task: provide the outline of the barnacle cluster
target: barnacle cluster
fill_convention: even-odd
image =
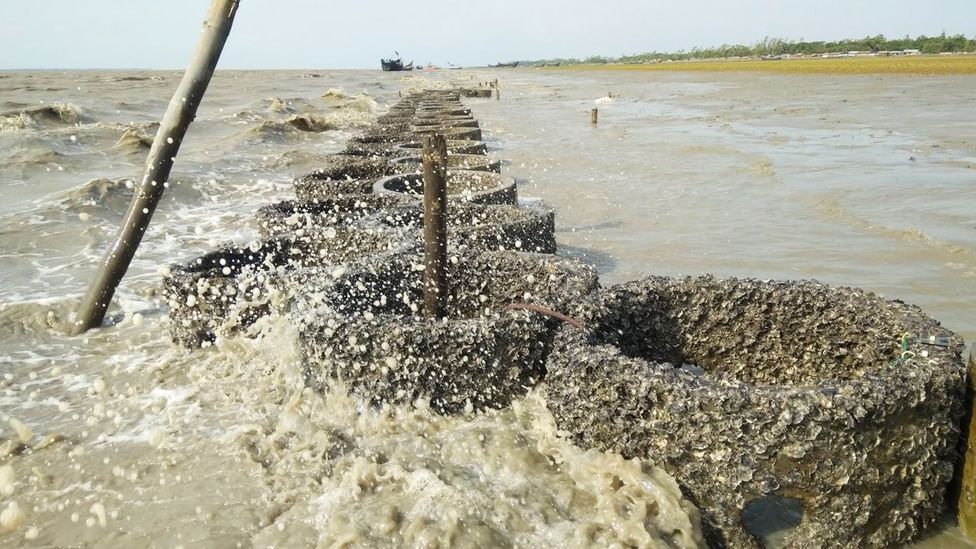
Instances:
[[[797,518],[785,541],[795,547],[882,546],[906,542],[939,518],[955,457],[964,384],[961,340],[913,306],[858,290],[805,282],[651,277],[601,290],[594,268],[555,256],[554,213],[543,207],[518,205],[515,181],[499,174],[500,164],[486,157],[477,124],[454,91],[431,91],[404,98],[318,171],[295,180],[296,200],[270,204],[256,214],[261,240],[244,247],[229,246],[172,269],[164,284],[174,340],[192,347],[241,330],[272,311],[284,312],[298,331],[307,385],[320,388],[338,379],[372,402],[406,402],[429,397],[432,408],[447,413],[503,406],[543,379],[549,404],[561,428],[581,444],[650,460],[670,472],[700,509],[711,545],[749,547],[764,544],[747,525],[770,502],[793,502]],[[459,138],[448,142],[448,317],[424,317],[420,151],[422,137],[434,131]],[[560,311],[582,321],[583,329],[555,320]]]
[[[545,362],[558,321],[538,313],[505,308],[513,303],[538,305],[555,310],[563,310],[597,288],[596,270],[577,262],[549,255],[520,252],[468,250],[452,253],[448,266],[448,318],[427,318],[422,315],[423,287],[422,258],[398,255],[348,270],[324,284],[309,284],[329,289],[303,297],[295,307],[294,320],[300,327],[300,340],[309,385],[322,387],[335,377],[345,380],[354,390],[376,402],[410,402],[422,396],[430,397],[433,408],[444,413],[503,406],[532,386],[543,376]]]
[[[282,241],[262,243],[256,242],[250,247],[228,246],[194,259],[183,265],[170,267],[164,278],[162,295],[169,305],[170,333],[174,341],[189,347],[197,347],[213,341],[216,331],[233,315],[237,327],[246,327],[270,311],[270,299],[288,265],[301,259],[292,255],[290,246]]]
[[[372,157],[344,154],[331,156],[326,166],[314,172],[297,178],[294,182],[294,189],[298,200],[304,202],[312,202],[340,196],[372,193],[373,182],[380,177],[396,173],[396,168],[385,158]]]
[[[369,265],[373,261],[387,261],[389,255],[411,255],[421,244],[423,220],[418,191],[423,182],[411,147],[431,129],[477,129],[478,123],[461,104],[457,93],[432,92],[403,99],[350,145],[403,144],[404,148],[397,156],[333,154],[321,169],[295,179],[296,199],[271,204],[258,210],[256,220],[261,239],[243,247],[230,245],[182,265],[172,266],[164,283],[164,294],[170,306],[172,339],[192,348],[207,343],[222,334],[238,334],[271,311],[284,312],[290,307],[295,295],[307,291],[311,280],[317,277],[320,284],[333,280],[332,273]],[[518,207],[515,179],[499,175],[500,163],[484,155],[483,142],[461,143],[467,153],[449,154],[449,247],[456,251],[512,250],[553,254],[555,247],[553,211],[540,206]],[[423,263],[421,259],[412,258],[407,264]]]
[[[455,153],[448,156],[448,161],[447,165],[449,170],[461,170],[488,171],[497,173],[501,173],[501,161],[482,154],[473,154]],[[422,169],[421,162],[421,157],[418,155],[413,155],[394,159],[391,162],[396,165],[399,170],[405,173],[420,173]]]
[[[653,277],[612,287],[596,294],[582,315],[588,330],[565,329],[558,335],[547,364],[548,401],[560,425],[583,444],[652,459],[667,469],[702,510],[706,531],[714,546],[750,547],[760,543],[743,525],[743,512],[751,503],[770,497],[790,498],[802,506],[802,520],[786,537],[795,547],[882,546],[905,542],[938,519],[953,466],[964,379],[962,341],[916,307],[856,289],[833,287],[814,282],[776,282],[705,277],[680,279]]]
[[[517,204],[517,188],[515,178],[488,171],[464,170],[447,170],[447,192],[449,201],[482,204]],[[414,172],[394,175],[379,179],[374,185],[374,192],[378,194],[389,194],[404,195],[419,200],[423,197],[423,174]]]
[[[556,253],[555,231],[555,216],[552,210],[539,205],[521,207],[512,205],[482,205],[458,202],[451,205],[446,214],[450,249],[513,250],[541,253]],[[380,219],[381,223],[392,226],[423,228],[423,215],[419,205],[393,207]]]

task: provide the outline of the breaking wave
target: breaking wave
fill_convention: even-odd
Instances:
[[[448,80],[435,79],[420,73],[409,74],[409,73],[400,77],[401,87],[402,94],[411,94],[420,93],[425,90],[449,90],[455,88],[455,83]]]
[[[140,134],[137,130],[130,128],[125,130],[118,140],[113,146],[114,149],[127,155],[133,155],[147,152],[151,147],[154,140],[153,136],[144,135]]]
[[[33,129],[48,129],[69,126],[84,123],[89,121],[84,115],[80,108],[69,104],[55,104],[30,108],[25,110],[0,113],[0,132],[7,131],[19,131]]]
[[[327,99],[344,99],[347,97],[344,91],[340,88],[331,88],[324,92],[321,97]]]
[[[271,97],[266,101],[269,103],[268,108],[270,111],[280,113],[293,113],[297,110],[290,106],[288,101],[279,97]]]
[[[301,131],[310,132],[323,132],[338,129],[342,126],[332,117],[310,113],[306,113],[289,117],[285,122],[291,126]]]
[[[245,139],[266,142],[283,142],[295,137],[304,132],[311,133],[316,133],[353,128],[360,128],[369,125],[375,118],[372,111],[358,103],[354,108],[341,108],[326,113],[310,111],[293,114],[282,120],[275,120],[263,119],[257,124],[249,128],[245,133]]]
[[[331,88],[321,95],[322,99],[333,109],[357,111],[367,113],[375,113],[377,110],[377,103],[374,98],[364,91],[351,95],[340,88]]]
[[[240,123],[245,122],[253,124],[243,133],[244,140],[260,142],[285,142],[298,137],[303,133],[318,133],[351,128],[362,128],[374,122],[378,107],[375,99],[364,93],[349,97],[342,90],[334,89],[326,93],[336,101],[330,101],[327,110],[322,110],[300,98],[285,98],[274,96],[261,100],[260,106],[240,111],[228,117],[236,120]]]
[[[74,298],[51,298],[42,300],[10,303],[0,303],[0,332],[0,338],[18,339],[28,336],[46,336],[66,334],[72,315],[78,300]]]
[[[63,193],[56,202],[60,208],[71,213],[100,215],[107,211],[119,215],[125,212],[131,200],[135,183],[131,178],[96,178]],[[191,201],[198,201],[203,194],[191,184],[183,183],[169,184],[162,200]]]
[[[133,182],[129,179],[116,179],[98,178],[89,181],[82,185],[67,191],[60,202],[68,211],[86,211],[93,207],[106,208],[115,211],[124,211],[131,199]]]
[[[278,120],[274,115],[292,115],[307,111],[314,111],[313,106],[300,98],[284,98],[276,96],[272,96],[259,101],[257,105],[252,108],[245,109],[228,116],[223,117],[223,119],[231,119],[243,122],[261,122],[267,120]]]
[[[350,99],[340,107],[342,109],[371,114],[375,113],[377,110],[377,103],[375,99],[365,94],[359,94]]]
[[[280,142],[287,141],[293,134],[297,133],[296,128],[285,122],[273,120],[262,120],[261,122],[248,128],[243,135],[244,139],[248,141],[259,142]]]
[[[327,153],[319,153],[299,149],[289,151],[276,155],[267,157],[262,163],[262,168],[270,170],[284,170],[293,168],[297,166],[313,166],[324,165],[333,154]]]
[[[559,435],[542,393],[535,390],[506,409],[451,416],[435,414],[424,399],[404,406],[372,407],[351,395],[340,382],[320,393],[305,386],[302,362],[293,328],[280,317],[266,317],[253,327],[259,337],[218,339],[216,353],[189,365],[189,375],[197,387],[213,387],[238,410],[262,410],[262,416],[239,431],[234,440],[263,472],[269,506],[261,529],[251,541],[254,546],[311,546],[402,547],[436,540],[452,546],[643,546],[698,547],[703,544],[698,511],[682,496],[676,481],[647,461],[623,459],[619,454],[581,449]]]
[[[318,132],[348,128],[359,128],[367,126],[375,120],[376,104],[372,97],[365,100],[354,100],[339,108],[326,113],[312,112],[307,112],[289,117],[286,122],[299,130]]]

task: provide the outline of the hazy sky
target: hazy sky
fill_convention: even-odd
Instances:
[[[379,59],[399,50],[405,59],[423,63],[477,65],[520,59],[628,54],[654,50],[669,51],[730,43],[753,43],[766,36],[796,39],[825,40],[881,34],[891,37],[922,34],[973,34],[976,17],[976,0],[665,0],[509,0],[413,1],[243,0],[219,68],[376,68]],[[210,0],[0,0],[0,68],[184,68]]]

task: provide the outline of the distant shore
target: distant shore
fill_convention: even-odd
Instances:
[[[817,58],[809,57],[768,60],[756,59],[729,59],[631,64],[587,64],[544,67],[545,70],[608,70],[641,71],[764,72],[802,74],[906,74],[933,75],[976,75],[976,55],[915,55],[895,57],[870,57]]]

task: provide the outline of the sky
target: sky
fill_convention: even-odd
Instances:
[[[405,60],[423,64],[476,66],[512,60],[561,57],[614,56],[652,51],[673,51],[733,43],[753,44],[767,36],[788,39],[827,40],[882,34],[889,37],[976,33],[976,0],[676,0],[473,0],[399,0],[243,0],[219,65],[222,69],[378,68],[380,57],[391,57],[397,49]],[[210,0],[0,0],[0,69],[109,68],[181,69],[187,64]]]

